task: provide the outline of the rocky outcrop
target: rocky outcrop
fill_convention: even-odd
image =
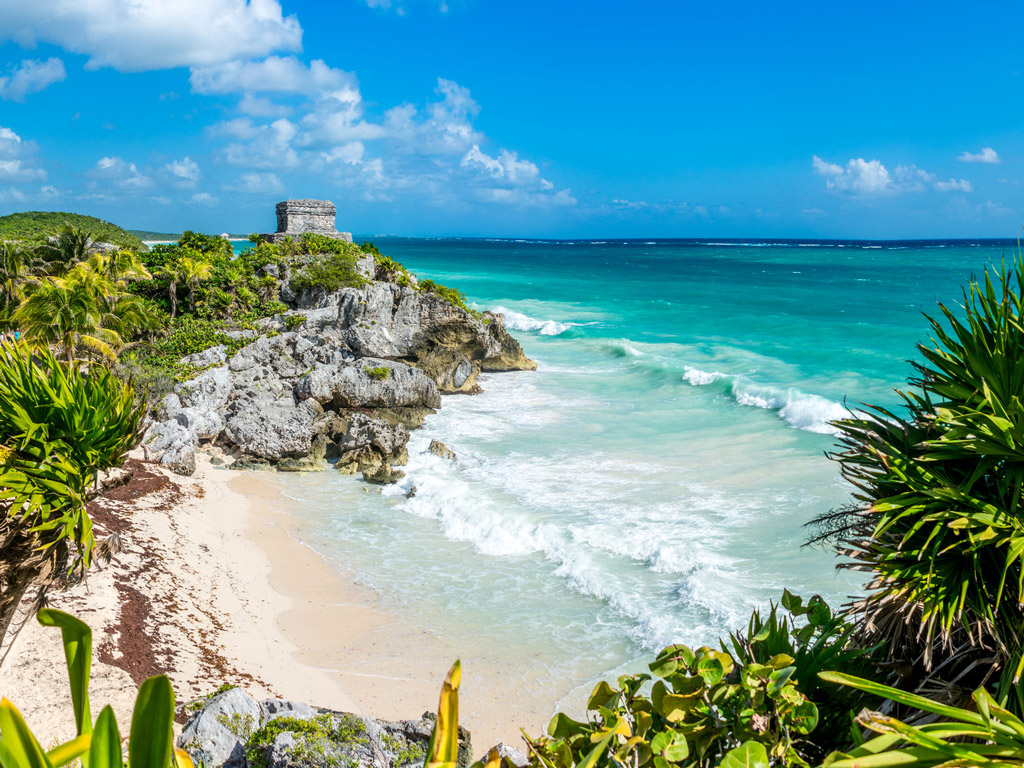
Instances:
[[[428,449],[431,454],[443,459],[450,461],[454,461],[456,458],[456,454],[442,442],[432,438]]]
[[[366,255],[357,261],[357,271],[370,281],[362,288],[347,287],[335,292],[311,289],[297,294],[290,288],[290,269],[296,265],[268,265],[264,272],[278,281],[279,298],[293,307],[286,313],[260,322],[261,328],[227,333],[233,342],[249,341],[239,349],[221,344],[182,360],[200,371],[194,378],[178,384],[153,411],[158,421],[147,430],[145,445],[161,462],[184,474],[194,471],[196,449],[203,445],[220,445],[232,467],[306,471],[323,469],[336,459],[338,471],[362,475],[368,482],[389,483],[403,476],[398,467],[407,461],[408,429],[421,426],[425,417],[441,406],[441,393],[476,393],[480,371],[531,370],[536,367],[505,329],[502,315],[472,313],[455,306],[438,294],[415,289],[415,283],[395,270],[380,274],[403,283],[379,280],[374,259]]]
[[[417,720],[387,721],[319,708],[304,703],[275,699],[256,702],[242,689],[234,688],[211,698],[186,723],[178,740],[178,746],[188,752],[194,763],[209,768],[334,768],[404,768],[423,765],[434,725],[434,715],[427,713]],[[470,732],[459,728],[458,767],[464,768],[471,763]]]

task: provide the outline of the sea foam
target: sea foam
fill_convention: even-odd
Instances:
[[[501,306],[496,306],[493,311],[504,315],[506,327],[511,330],[516,330],[532,332],[537,332],[541,335],[548,336],[555,336],[563,334],[571,328],[580,324],[550,320],[546,320],[535,318],[520,312]]]
[[[715,371],[709,372],[687,366],[682,377],[693,386],[705,386],[724,380],[728,394],[740,405],[774,411],[793,427],[816,433],[836,435],[839,431],[830,423],[848,415],[847,409],[839,403],[817,395],[805,393],[795,388],[781,388],[756,383],[742,376],[730,375]]]

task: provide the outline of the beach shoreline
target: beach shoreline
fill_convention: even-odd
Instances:
[[[298,538],[299,522],[287,514],[287,501],[273,475],[217,469],[201,454],[193,477],[178,477],[153,464],[137,463],[141,490],[126,486],[96,508],[97,529],[118,533],[122,549],[107,566],[93,570],[81,585],[49,595],[49,605],[76,615],[91,626],[95,635],[91,694],[94,711],[110,703],[123,727],[129,724],[138,683],[151,674],[168,673],[180,704],[208,694],[225,682],[246,688],[256,698],[283,698],[383,719],[410,719],[436,709],[441,680],[456,656],[447,639],[418,629],[387,610],[376,593],[336,569]],[[26,623],[0,670],[0,694],[14,701],[44,743],[74,736],[74,724],[59,632],[39,626],[33,619]],[[462,658],[469,673],[463,696],[462,722],[472,732],[475,752],[500,741],[522,747],[519,726],[539,735],[554,707],[553,701],[525,709],[497,687],[485,664]]]

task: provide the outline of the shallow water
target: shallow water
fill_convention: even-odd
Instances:
[[[792,244],[644,242],[548,242],[388,239],[376,244],[416,273],[462,290],[476,308],[500,310],[539,371],[481,376],[482,396],[452,396],[412,439],[406,479],[399,485],[369,494],[358,480],[329,473],[283,479],[312,544],[379,592],[392,608],[461,647],[505,665],[509,681],[562,694],[634,667],[668,642],[713,643],[724,632],[744,625],[751,609],[779,596],[783,588],[839,603],[858,588],[857,578],[835,572],[831,554],[803,547],[808,519],[849,500],[835,464],[823,456],[834,444],[829,420],[844,414],[843,401],[897,404],[892,388],[902,383],[936,301],[955,303],[965,278],[1003,255],[1004,244]],[[459,455],[453,464],[425,452],[432,437],[443,441]]]

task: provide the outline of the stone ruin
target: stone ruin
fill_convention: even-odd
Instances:
[[[297,239],[304,233],[312,233],[352,243],[352,233],[337,231],[335,223],[336,211],[335,205],[329,201],[304,199],[278,202],[276,207],[277,223],[277,232],[263,235],[267,242],[278,243],[289,237]]]

